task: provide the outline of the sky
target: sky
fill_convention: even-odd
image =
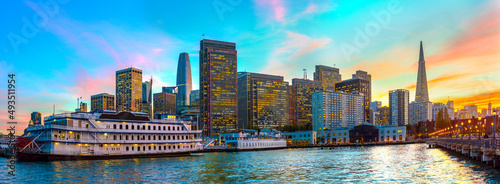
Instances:
[[[188,52],[190,57],[194,90],[199,88],[199,43],[202,38],[235,42],[238,53],[238,71],[257,72],[284,76],[286,81],[303,77],[303,69],[307,70],[307,77],[312,80],[315,65],[335,66],[340,69],[343,79],[349,79],[356,70],[363,70],[372,74],[372,101],[381,101],[388,106],[388,91],[395,89],[410,89],[410,101],[414,100],[420,40],[423,41],[430,100],[436,102],[454,101],[457,109],[473,104],[485,109],[490,101],[497,108],[500,103],[500,1],[464,0],[404,0],[376,1],[354,0],[325,1],[307,0],[245,0],[135,1],[22,0],[20,1],[0,1],[0,132],[7,133],[7,74],[15,73],[16,85],[16,119],[18,132],[26,127],[33,111],[41,112],[43,117],[52,114],[54,104],[56,113],[70,112],[77,107],[77,97],[90,104],[90,95],[106,92],[115,95],[115,71],[130,67],[135,67],[143,70],[143,81],[153,77],[153,93],[161,92],[161,86],[175,86],[178,56],[181,52]]]

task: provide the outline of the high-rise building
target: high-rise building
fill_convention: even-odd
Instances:
[[[375,125],[379,125],[380,123],[380,114],[379,110],[382,106],[382,102],[380,101],[372,101],[374,102],[370,102],[370,124]]]
[[[364,95],[354,92],[348,93],[340,91],[335,92],[333,91],[317,91],[312,94],[313,121],[313,131],[316,131],[318,135],[322,135],[325,129],[333,129],[337,127],[343,127],[356,126],[362,124],[364,121]]]
[[[42,123],[41,113],[39,112],[32,112],[31,115],[31,122],[32,122],[34,126],[41,125]]]
[[[450,118],[451,119],[455,119],[454,112],[455,112],[454,103],[455,102],[451,101],[448,100],[446,104],[448,112],[448,114]]]
[[[317,91],[322,90],[321,83],[311,80],[294,78],[292,79],[291,98],[291,119],[293,125],[302,126],[306,126],[309,122],[312,127],[312,94]]]
[[[320,82],[322,87],[324,91],[330,90],[334,91],[335,89],[335,84],[341,82],[341,75],[338,68],[321,65],[316,65],[315,68],[314,77],[314,81],[316,81]]]
[[[390,107],[386,106],[384,106],[380,108],[379,111],[380,120],[378,125],[389,125],[390,123],[391,116],[390,112]]]
[[[116,71],[116,108],[119,112],[123,111],[140,112],[142,105],[142,70],[135,68],[131,67],[123,70]]]
[[[256,73],[244,72],[240,72],[238,76],[238,128],[243,129],[261,129],[265,128],[273,130],[278,130],[289,124],[289,83],[284,81],[283,80],[283,76],[279,76]]]
[[[389,105],[391,118],[389,120],[389,124],[395,126],[403,125],[407,125],[409,120],[408,114],[409,106],[409,91],[405,89],[396,89],[398,90],[393,90],[389,91]]]
[[[148,115],[151,119],[153,117],[152,106],[152,79],[151,77],[150,81],[143,82],[142,85],[142,101],[141,112],[148,113]]]
[[[203,39],[200,43],[199,61],[200,65],[200,112],[201,116],[200,120],[204,125],[204,135],[212,136],[235,131],[237,127],[238,115],[238,110],[237,103],[238,99],[237,78],[237,56],[236,45],[235,43],[211,40]]]
[[[87,112],[87,103],[80,102],[78,111],[76,112]]]
[[[177,96],[177,114],[180,114],[182,110],[187,109],[190,105],[190,95],[192,88],[192,84],[191,69],[189,55],[188,53],[181,53],[179,56],[177,72],[177,83],[176,83],[178,91]]]
[[[432,109],[433,111],[432,102],[416,102],[414,101],[409,104],[408,109],[408,116],[409,124],[413,125],[414,124],[419,122],[423,122],[428,120],[432,120],[433,115]]]
[[[479,116],[478,109],[479,108],[475,105],[467,105],[463,107],[465,108],[464,109],[469,113],[469,118],[472,118],[472,116],[476,118]]]
[[[429,118],[429,120],[437,120],[437,117],[440,110],[443,114],[444,119],[445,118],[449,118],[450,120],[454,119],[454,114],[453,101],[448,101],[446,104],[446,105],[443,103],[434,103],[432,107],[432,118]]]
[[[175,114],[176,112],[176,94],[165,92],[161,92],[163,93],[157,93],[153,94],[153,108],[155,116],[157,115],[155,114]]]
[[[192,109],[197,110],[199,111],[200,101],[200,95],[199,90],[192,90],[190,94],[190,105]]]
[[[101,94],[92,95],[91,98],[91,110],[92,112],[98,110],[115,110],[115,96],[107,93],[99,93]]]
[[[173,86],[171,87],[162,87],[162,92],[168,92],[166,93],[176,94],[177,92],[177,87]]]
[[[351,92],[355,91],[359,93],[363,93],[365,99],[364,100],[364,110],[365,108],[364,115],[364,120],[362,120],[366,122],[368,121],[369,123],[369,102],[371,102],[371,98],[370,81],[363,78],[355,78],[351,79],[348,79],[336,84],[336,90],[338,91]]]
[[[352,74],[352,78],[354,79],[356,78],[360,78],[368,81],[368,88],[366,92],[363,92],[365,97],[365,122],[371,122],[370,118],[369,105],[370,101],[371,103],[371,90],[372,92],[371,83],[371,76],[368,72],[360,70],[357,70],[355,74]]]
[[[418,71],[417,80],[416,91],[415,102],[428,102],[429,100],[428,89],[426,76],[426,72],[424,56],[422,41],[420,43],[420,52],[418,64]]]

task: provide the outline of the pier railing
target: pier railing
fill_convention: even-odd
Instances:
[[[464,146],[468,146],[472,148],[479,148],[491,150],[500,151],[500,142],[495,138],[479,138],[476,136],[472,136],[470,137],[466,136],[462,138],[433,138],[427,139],[427,142],[438,142],[443,143],[454,144]]]

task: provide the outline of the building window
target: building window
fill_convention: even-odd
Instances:
[[[114,124],[113,127],[113,129],[116,129],[116,124]]]

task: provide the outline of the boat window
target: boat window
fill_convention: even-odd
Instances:
[[[120,125],[119,128],[122,129],[122,125]]]
[[[163,130],[166,130],[166,128],[167,127],[163,126]]]
[[[132,125],[131,124],[131,129],[134,130],[134,126]]]
[[[148,125],[148,130],[151,130],[151,126]]]
[[[129,147],[127,145],[126,150],[127,151],[129,151]]]
[[[114,124],[113,127],[113,129],[116,129],[116,124]]]
[[[168,128],[169,132],[171,129],[171,127],[169,125]]]
[[[128,125],[125,125],[125,129],[129,130],[128,129]]]
[[[156,126],[153,126],[153,130],[156,130]]]

